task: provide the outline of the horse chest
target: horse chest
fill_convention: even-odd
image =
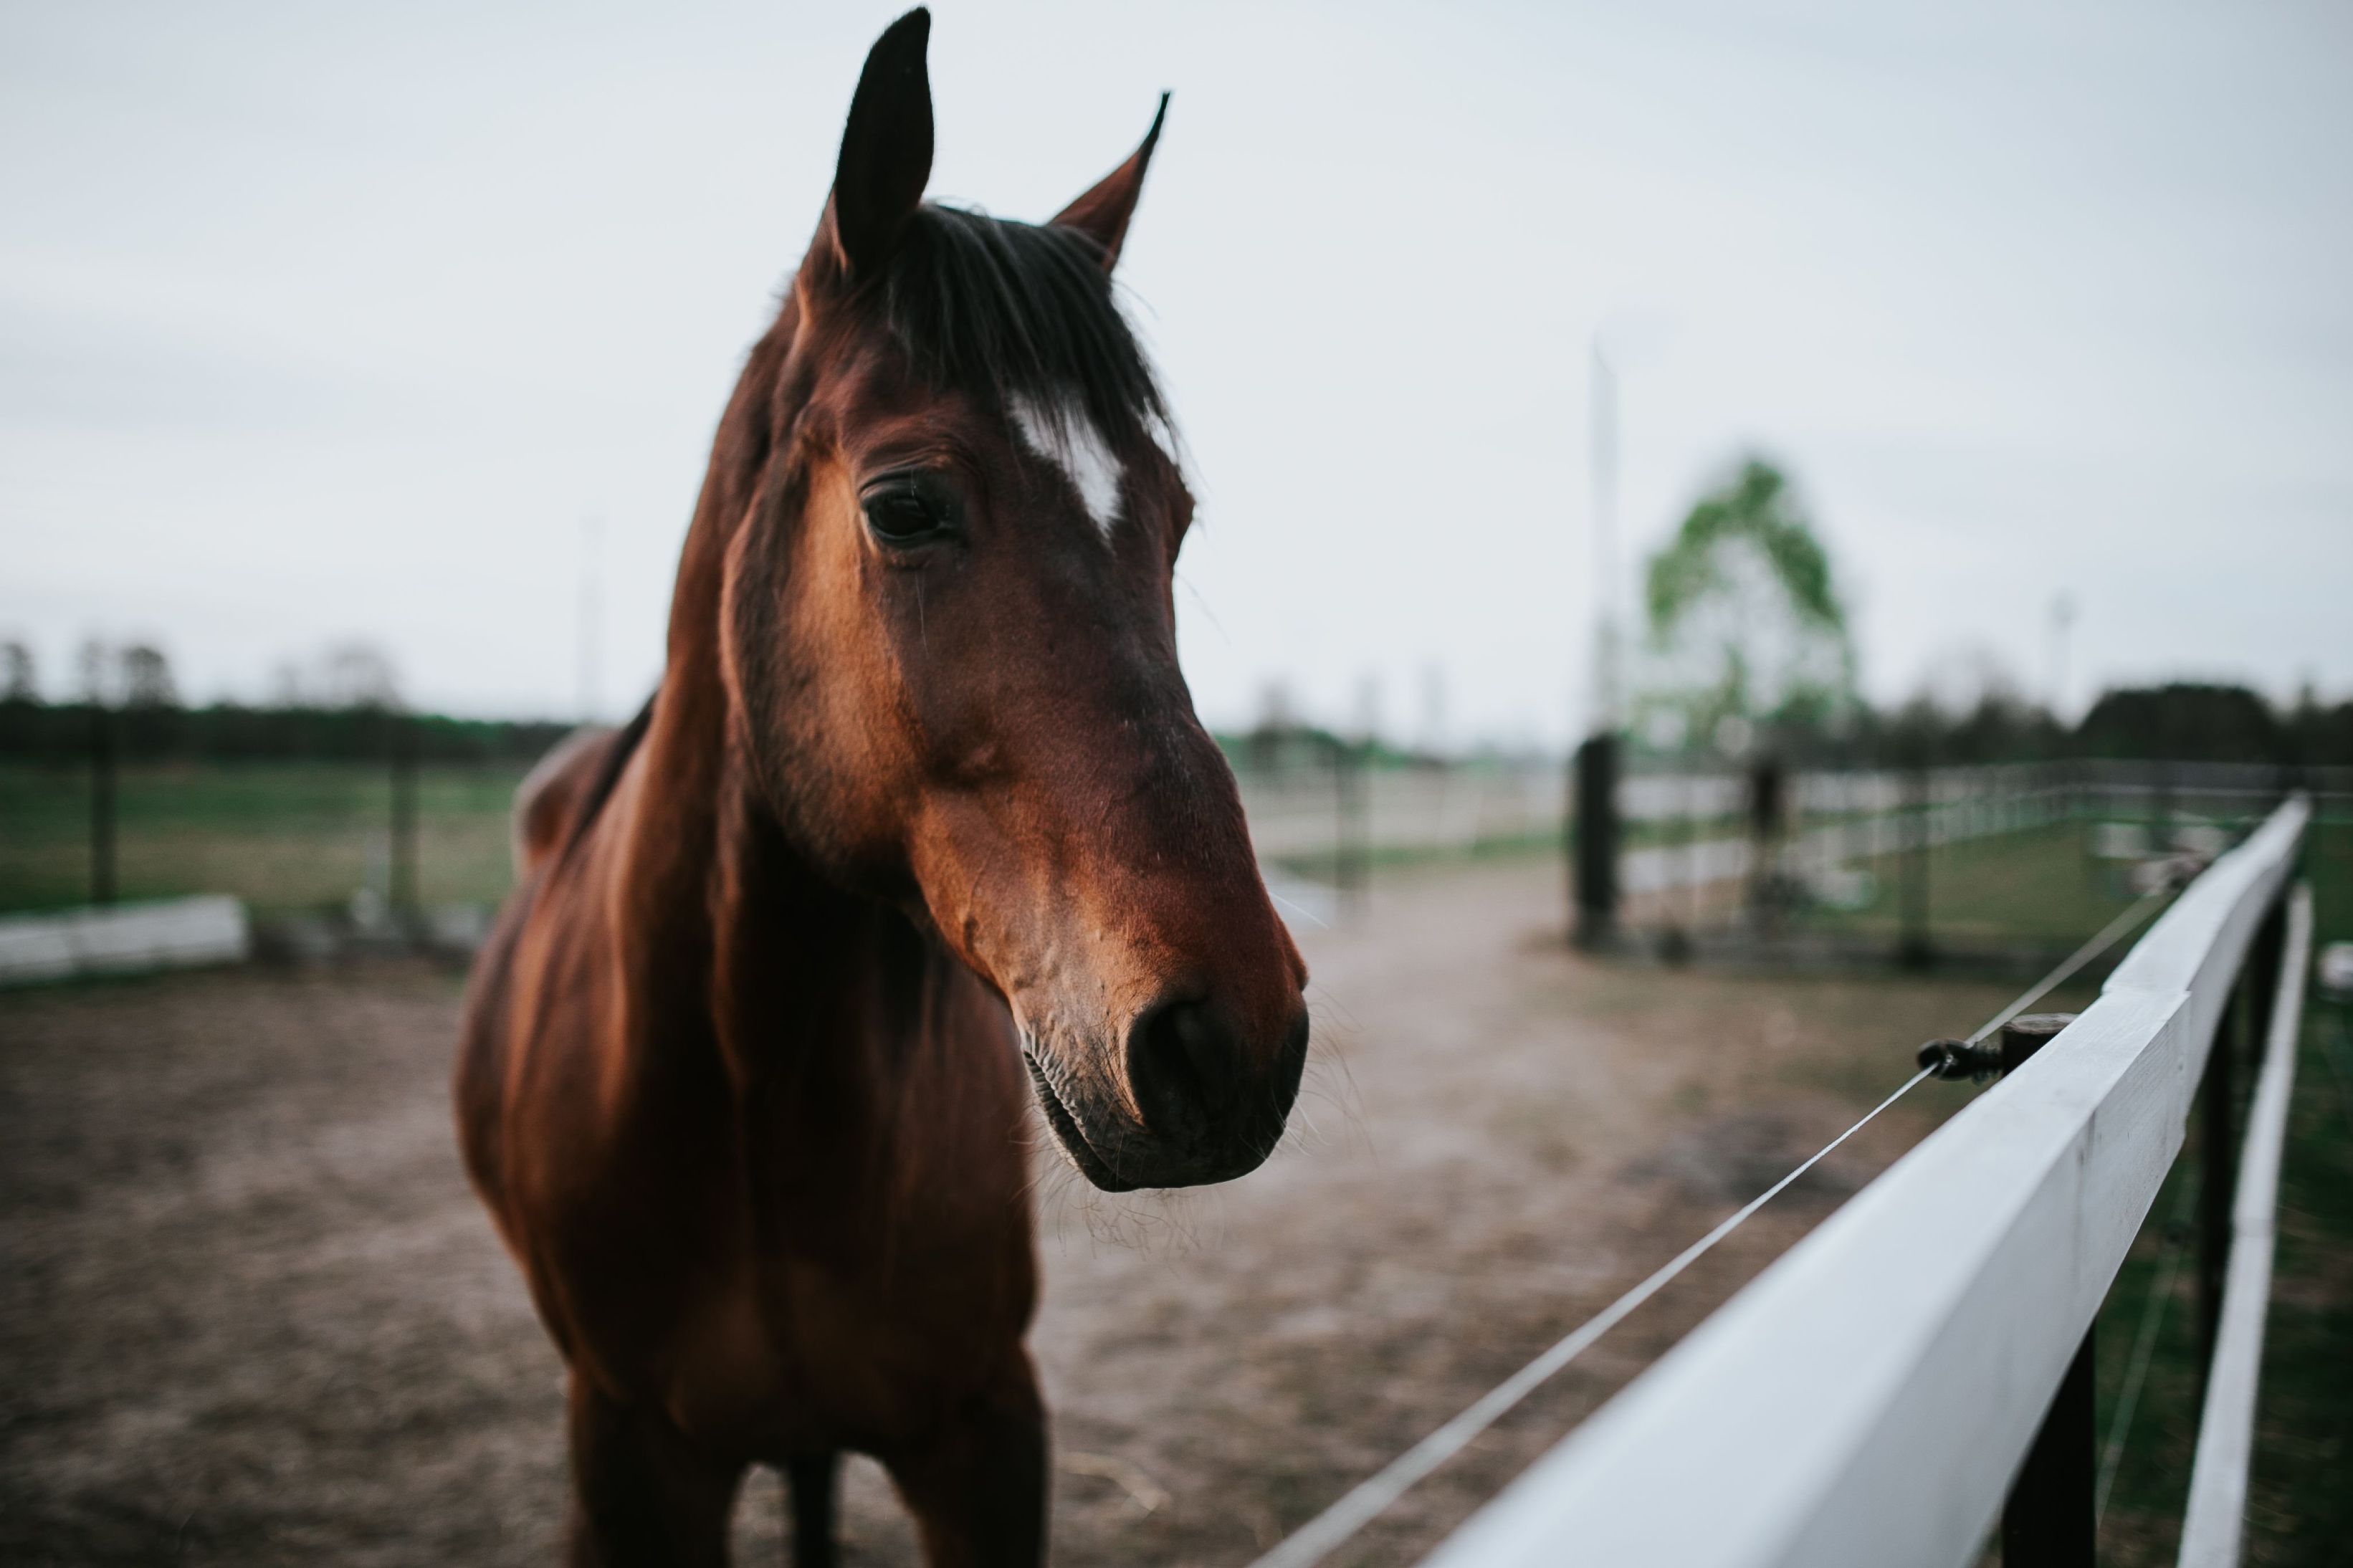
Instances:
[[[882,1270],[851,1270],[807,1260],[769,1259],[736,1274],[727,1288],[685,1299],[670,1347],[664,1401],[681,1427],[754,1451],[885,1445],[927,1430],[974,1390],[986,1385],[1018,1348],[1028,1323],[1029,1287],[980,1297]]]

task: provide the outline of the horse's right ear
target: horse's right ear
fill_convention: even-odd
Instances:
[[[929,176],[934,150],[934,128],[925,57],[931,17],[926,7],[908,11],[883,32],[871,49],[850,107],[824,226],[843,273],[854,283],[871,276],[887,261],[904,225],[919,205]]]
[[[1103,269],[1108,274],[1117,262],[1127,229],[1138,202],[1144,179],[1164,124],[1169,95],[1163,91],[1152,125],[1137,150],[1116,169],[1051,219],[1053,226],[1079,232],[1093,244]]]

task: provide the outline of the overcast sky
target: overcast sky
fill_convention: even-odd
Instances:
[[[945,2],[932,33],[937,195],[1040,219],[1128,153],[1166,87],[1175,102],[1120,271],[1188,439],[1202,521],[1180,569],[1182,653],[1205,714],[1243,722],[1276,680],[1311,714],[1349,717],[1369,676],[1393,733],[1420,734],[1429,670],[1441,672],[1448,739],[1562,737],[1580,715],[1589,640],[1588,361],[1598,331],[1622,365],[1624,580],[1736,455],[1769,452],[1800,481],[1853,603],[1867,689],[1898,698],[1992,651],[2040,693],[2054,595],[2078,604],[2066,700],[2077,708],[2105,683],[2190,674],[2353,693],[2353,17],[2344,5],[1033,5]],[[601,520],[598,701],[622,710],[655,679],[673,563],[719,409],[821,208],[858,64],[896,5],[518,6],[9,6],[0,19],[0,632],[31,641],[56,695],[85,636],[160,640],[191,698],[263,695],[277,663],[357,636],[391,651],[412,701],[473,712],[568,713],[580,703],[584,520]]]

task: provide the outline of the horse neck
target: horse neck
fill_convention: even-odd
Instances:
[[[955,1071],[934,999],[959,983],[947,956],[893,910],[834,885],[787,842],[725,742],[724,708],[709,693],[671,687],[666,680],[632,799],[620,881],[602,902],[619,924],[629,994],[616,1011],[613,1106],[624,1121],[689,1133],[712,1149],[728,1149],[763,1236],[782,1214],[795,1214],[793,1247],[845,1260],[860,1256],[883,1234],[923,1161],[912,1153],[952,1131],[918,1125],[954,1097],[910,1095]]]
[[[662,967],[638,978],[665,994],[650,1005],[672,1011],[689,1000],[672,992],[682,986],[706,1001],[712,996],[720,930],[726,914],[727,871],[744,823],[748,791],[730,751],[730,705],[722,668],[721,620],[725,560],[734,531],[754,502],[773,437],[776,393],[794,339],[796,308],[789,300],[774,328],[754,346],[720,422],[702,487],[681,555],[670,618],[665,668],[640,753],[634,763],[623,821],[609,825],[620,846],[613,871],[622,885],[610,905],[624,922],[636,921],[632,950],[663,954]]]
[[[808,1040],[846,1012],[842,990],[856,984],[879,910],[828,882],[782,838],[733,743],[733,703],[721,665],[721,603],[727,550],[755,500],[778,418],[776,403],[796,333],[797,308],[789,298],[776,325],[754,349],[721,425],[681,560],[672,605],[665,672],[617,836],[626,847],[617,860],[618,896],[609,903],[627,926],[625,949],[651,956],[637,977],[648,1016],[674,1018],[686,1007],[709,1021],[712,1039],[738,1088],[775,1067],[780,1040]]]
[[[719,644],[726,552],[758,494],[792,341],[791,304],[754,353],[723,423],[681,560],[663,679],[643,742],[599,831],[604,897],[593,900],[617,942],[627,994],[612,1010],[622,1057],[610,1081],[636,1086],[618,1098],[657,1113],[682,1079],[703,1134],[738,1148],[758,1207],[810,1197],[802,1213],[835,1215],[838,1247],[851,1252],[890,1228],[881,1223],[916,1184],[984,1167],[1012,1194],[1026,1178],[1026,1163],[1004,1159],[1008,1125],[1020,1126],[1018,1070],[959,1045],[956,1018],[970,1022],[974,983],[951,956],[895,909],[836,886],[786,839],[733,743],[735,724]]]

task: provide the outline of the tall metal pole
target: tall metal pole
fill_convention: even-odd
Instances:
[[[2051,612],[2049,689],[2046,703],[2047,710],[2054,722],[2063,722],[2068,671],[2068,638],[2076,612],[2073,598],[2063,592],[2052,600]]]

